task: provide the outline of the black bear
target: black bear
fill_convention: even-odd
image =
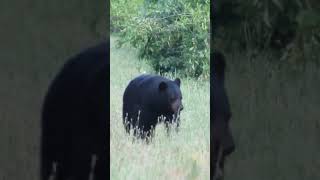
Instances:
[[[173,81],[158,75],[152,75],[144,74],[137,77],[131,81],[125,90],[123,97],[123,121],[126,131],[130,134],[130,130],[133,126],[134,131],[134,135],[143,139],[148,139],[153,136],[153,134],[156,124],[161,121],[165,123],[165,124],[169,133],[169,124],[176,123],[176,129],[178,129],[180,121],[180,112],[183,108],[182,101],[182,96],[180,88],[180,84],[181,82],[179,78],[177,78]]]
[[[225,158],[229,155],[235,150],[235,146],[234,141],[229,125],[229,121],[231,118],[231,113],[230,106],[224,83],[225,79],[225,71],[226,65],[225,58],[223,54],[219,52],[214,52],[212,58],[213,56],[213,63],[210,64],[211,75],[210,76],[210,89],[211,93],[210,100],[210,104],[211,120],[210,127],[212,131],[212,135],[211,148],[213,152],[212,158],[210,162],[212,164],[210,165],[213,170],[211,175],[213,179],[220,179],[223,175]]]
[[[108,147],[108,139],[109,98],[108,88],[109,78],[109,65],[108,56],[109,42],[103,42],[100,44],[89,48],[71,58],[63,67],[52,82],[44,99],[41,118],[41,168],[40,172],[41,180],[48,180],[52,173],[56,180],[65,180],[69,179],[80,180],[89,180],[89,174],[93,174],[95,180],[108,179],[107,159]],[[95,166],[91,168],[92,158],[94,154],[96,157]]]

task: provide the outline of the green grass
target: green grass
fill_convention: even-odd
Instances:
[[[228,70],[227,74],[226,85],[230,100],[233,114],[231,121],[231,125],[236,144],[236,150],[228,159],[225,180],[313,180],[320,179],[320,123],[319,119],[320,95],[319,97],[320,87],[319,83],[320,79],[319,67],[311,62],[306,65],[305,70],[301,70],[293,69],[284,62],[268,59],[267,55],[259,55],[252,60],[242,54],[229,52],[227,55]]]
[[[181,179],[209,179],[210,171],[210,125],[210,100],[210,96],[209,81],[204,81],[182,78],[182,83],[181,87],[183,98],[184,109],[181,115],[181,124],[179,133],[172,133],[172,136],[168,137],[163,124],[159,124],[156,128],[156,132],[155,137],[151,144],[147,145],[141,141],[132,142],[132,137],[126,134],[122,122],[122,98],[124,90],[130,80],[142,73],[153,73],[151,68],[144,62],[137,59],[137,54],[135,50],[129,47],[124,47],[119,49],[115,47],[116,44],[115,37],[111,37],[110,64],[111,71],[110,76],[110,147],[111,160],[110,177],[113,180],[124,180],[128,179],[132,180]]]

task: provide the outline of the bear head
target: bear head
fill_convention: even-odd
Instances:
[[[164,81],[160,82],[158,88],[163,107],[165,108],[166,114],[171,115],[175,115],[175,117],[178,117],[180,115],[180,111],[183,110],[182,98],[182,94],[180,88],[180,86],[181,82],[179,78],[174,79],[176,80],[170,81],[172,80]]]

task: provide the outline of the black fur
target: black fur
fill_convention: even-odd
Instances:
[[[212,177],[216,174],[215,169],[217,162],[221,170],[225,169],[224,168],[224,162],[226,157],[234,151],[235,147],[233,138],[232,133],[229,126],[229,121],[231,118],[231,111],[228,97],[226,92],[224,83],[225,79],[225,73],[226,65],[225,58],[223,54],[219,52],[215,52],[211,55],[213,56],[213,61],[211,64],[210,89],[211,93],[210,99],[211,127],[211,149],[213,149],[212,157],[211,161],[211,168],[213,168],[213,172]],[[222,148],[222,158],[218,163],[218,150]]]
[[[173,81],[163,77],[154,75],[148,75],[144,74],[137,77],[130,82],[125,91],[123,97],[123,121],[127,132],[129,133],[132,126],[138,128],[141,132],[140,137],[144,138],[147,137],[152,137],[153,130],[158,122],[158,117],[163,115],[166,119],[164,121],[168,127],[169,123],[173,122],[177,122],[178,127],[180,119],[176,117],[178,117],[183,107],[181,102],[182,96],[180,89],[180,78]],[[140,135],[136,133],[137,128],[135,130],[135,135]]]
[[[42,109],[41,140],[41,180],[47,180],[52,172],[53,163],[57,163],[56,180],[65,180],[69,179],[82,180],[88,180],[92,155],[95,154],[97,158],[94,174],[95,180],[108,179],[107,166],[107,152],[109,152],[107,139],[108,137],[107,128],[109,105],[108,83],[109,77],[109,65],[108,56],[109,42],[105,42],[94,47],[87,49],[69,60],[55,78],[51,84],[45,97]]]

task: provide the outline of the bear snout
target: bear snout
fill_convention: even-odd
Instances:
[[[183,108],[183,106],[180,100],[178,100],[174,101],[171,105],[171,110],[176,114],[180,112]]]
[[[179,112],[183,110],[184,108],[183,104],[181,104]]]

